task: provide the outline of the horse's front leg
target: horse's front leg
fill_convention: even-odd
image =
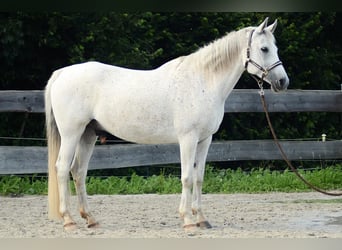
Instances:
[[[195,159],[195,155],[197,146],[197,138],[192,136],[188,135],[183,137],[179,140],[181,161],[181,175],[182,189],[181,200],[179,208],[179,213],[184,222],[183,228],[188,231],[190,231],[196,227],[196,223],[193,222],[191,207],[191,189],[193,185],[193,168]]]
[[[210,228],[212,227],[209,222],[205,219],[201,206],[202,185],[203,183],[205,168],[206,159],[208,152],[208,150],[212,140],[212,136],[211,136],[206,139],[200,142],[197,147],[196,157],[193,176],[194,176],[193,188],[193,192],[192,211],[194,216],[195,214],[196,218],[196,225],[201,228]]]

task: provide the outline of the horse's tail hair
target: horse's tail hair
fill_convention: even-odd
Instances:
[[[51,87],[53,83],[56,79],[59,73],[58,71],[55,71],[50,78],[46,87],[45,92],[45,104],[46,126],[46,131],[48,150],[48,218],[53,220],[57,220],[61,218],[61,215],[59,211],[59,202],[60,204],[59,195],[58,185],[57,178],[57,173],[56,164],[61,142],[60,136],[55,119],[51,103]]]

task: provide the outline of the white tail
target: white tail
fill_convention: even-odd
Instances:
[[[58,75],[56,70],[51,77],[46,87],[45,92],[45,106],[46,124],[46,128],[48,151],[48,204],[48,215],[49,219],[57,220],[62,218],[59,211],[59,192],[58,187],[56,167],[56,163],[60,147],[60,135],[57,127],[52,108],[51,104],[51,100],[50,93],[51,85],[54,81]]]

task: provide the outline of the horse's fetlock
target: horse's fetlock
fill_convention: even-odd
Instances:
[[[196,208],[192,208],[192,213],[194,216],[197,215],[198,211]]]
[[[80,211],[80,215],[83,219],[87,219],[87,218],[89,215],[85,212],[84,211]]]

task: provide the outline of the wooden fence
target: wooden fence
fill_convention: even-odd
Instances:
[[[174,144],[164,145],[118,144],[96,146],[88,169],[101,169],[179,163],[179,146]],[[342,112],[342,91],[312,90],[308,91],[290,90],[284,93],[276,93],[266,90],[265,94],[269,112]],[[215,162],[245,160],[277,160],[282,158],[272,140],[240,140],[234,141],[213,142],[208,153],[208,162]],[[0,146],[0,174],[10,174],[43,173],[47,172],[47,151],[46,147],[27,146],[23,147],[9,146]],[[282,141],[281,143],[290,160],[315,160],[342,159],[342,141],[320,141]],[[43,91],[0,91],[0,112],[25,112],[40,113],[44,112],[44,104]],[[263,112],[258,90],[234,90],[225,105],[225,112]]]

